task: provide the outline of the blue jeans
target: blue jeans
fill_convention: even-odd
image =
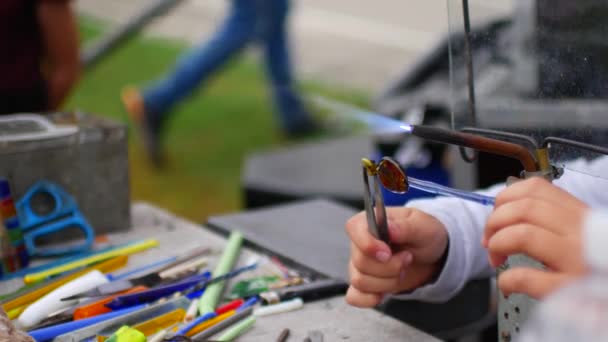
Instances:
[[[289,0],[231,0],[230,12],[219,29],[209,41],[192,49],[181,58],[170,73],[144,90],[143,94],[146,111],[160,120],[164,118],[173,106],[189,94],[248,44],[257,40],[262,45],[267,73],[272,86],[272,92],[282,128],[288,133],[294,133],[310,123],[310,118],[303,105],[293,84],[286,31],[286,22],[289,9]]]

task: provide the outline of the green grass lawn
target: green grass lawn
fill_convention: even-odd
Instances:
[[[195,221],[201,221],[211,214],[238,210],[241,206],[240,178],[243,161],[249,153],[288,143],[281,136],[273,117],[270,98],[262,68],[256,59],[248,55],[230,62],[229,66],[176,108],[170,123],[166,142],[169,155],[169,163],[166,169],[156,170],[148,164],[141,146],[132,129],[129,142],[131,187],[132,199],[149,201]],[[122,87],[129,84],[144,85],[169,70],[176,59],[188,47],[184,43],[147,37],[137,37],[111,55],[91,70],[87,71],[73,95],[65,105],[65,109],[77,109],[127,122],[127,116],[120,103],[119,94]],[[367,96],[359,91],[330,88],[313,81],[308,81],[301,84],[303,91],[319,93],[362,105],[367,102]],[[104,31],[104,25],[89,18],[81,18],[81,28],[83,39],[89,41]]]

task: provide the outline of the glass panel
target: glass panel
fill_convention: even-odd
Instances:
[[[535,137],[541,143],[547,136],[556,136],[608,147],[608,42],[606,38],[608,31],[608,1],[528,0],[488,2],[460,0],[447,0],[449,36],[450,78],[450,106],[452,125],[455,129],[471,126],[521,133]],[[601,155],[562,145],[552,144],[549,155],[553,165],[564,167],[568,170],[606,178],[601,168],[591,169],[587,163],[570,161],[583,158],[594,159]],[[462,9],[468,4],[470,24],[469,45],[465,31],[466,12]],[[474,77],[469,79],[471,69]],[[472,93],[475,101],[471,103]]]

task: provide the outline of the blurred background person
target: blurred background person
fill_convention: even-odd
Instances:
[[[7,114],[19,112],[45,112],[59,108],[79,78],[80,68],[76,19],[71,7],[69,0],[1,0],[0,5],[0,64],[0,114]]]
[[[250,43],[259,42],[263,50],[264,60],[274,99],[278,120],[283,131],[289,137],[304,135],[314,130],[313,120],[306,110],[293,82],[288,47],[288,39],[286,29],[286,22],[289,9],[289,0],[232,0],[229,12],[221,26],[210,40],[192,49],[183,56],[169,73],[141,91],[133,87],[128,87],[123,91],[122,98],[124,106],[140,129],[150,159],[157,167],[162,164],[161,136],[170,110],[215,72]]]

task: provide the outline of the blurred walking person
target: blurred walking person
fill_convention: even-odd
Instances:
[[[284,133],[288,136],[296,136],[308,133],[314,129],[313,122],[297,92],[293,79],[288,46],[288,38],[286,30],[287,18],[289,10],[289,0],[231,0],[231,7],[223,23],[210,40],[193,48],[183,55],[170,72],[162,78],[141,91],[133,87],[126,88],[122,94],[123,103],[131,118],[137,125],[144,140],[145,147],[152,162],[157,166],[162,165],[162,138],[166,121],[170,115],[171,109],[229,61],[234,56],[244,49],[248,44],[258,42],[263,50],[264,62],[273,96],[277,118]]]

